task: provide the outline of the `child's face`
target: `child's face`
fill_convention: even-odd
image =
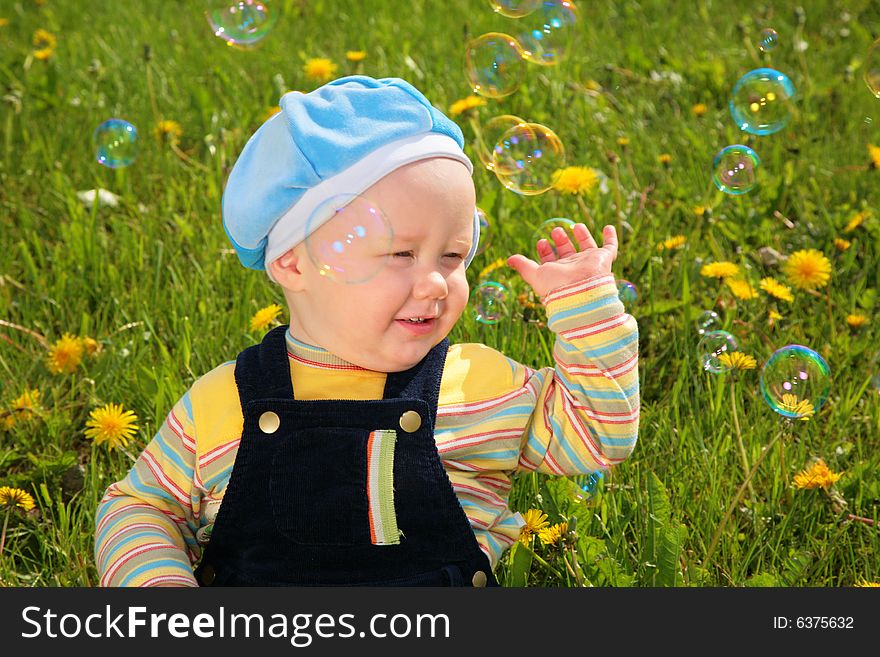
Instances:
[[[284,289],[291,308],[291,332],[295,338],[324,348],[342,359],[371,370],[390,372],[407,370],[417,363],[448,334],[466,306],[469,293],[464,264],[473,239],[474,185],[465,165],[447,158],[432,158],[401,167],[386,176],[361,195],[382,208],[393,230],[394,237],[387,262],[376,275],[363,283],[347,284],[321,276],[309,257],[304,243],[293,248],[300,274],[296,290]],[[319,243],[326,224],[310,238]],[[410,321],[415,318],[424,320],[417,323]]]

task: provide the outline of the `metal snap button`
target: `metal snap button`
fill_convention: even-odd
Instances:
[[[274,412],[268,411],[261,414],[258,423],[261,430],[262,431],[267,434],[271,434],[277,431],[280,426],[280,417]]]
[[[487,584],[487,574],[483,571],[478,571],[474,573],[472,580],[472,585],[475,587],[485,587]]]
[[[399,420],[399,424],[402,430],[409,433],[413,433],[419,429],[422,423],[421,415],[416,411],[412,410],[408,410],[402,414]]]
[[[209,564],[204,567],[200,575],[201,583],[206,586],[210,586],[213,582],[216,576],[214,568]]]

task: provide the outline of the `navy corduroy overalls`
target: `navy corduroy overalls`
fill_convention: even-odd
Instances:
[[[387,374],[383,399],[372,401],[346,400],[296,400],[291,382],[284,325],[269,332],[260,344],[244,350],[237,359],[235,373],[244,421],[241,441],[223,500],[195,578],[206,586],[497,586],[487,557],[480,548],[443,467],[433,437],[440,383],[449,341],[436,345],[419,364],[407,371]],[[385,530],[386,542],[376,541],[381,529]],[[374,494],[384,481],[386,495]],[[386,442],[381,450],[376,447],[380,439]]]

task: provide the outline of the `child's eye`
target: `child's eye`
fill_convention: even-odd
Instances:
[[[407,251],[403,251],[391,253],[392,257],[399,258],[411,258],[414,256],[414,252],[411,250]]]
[[[457,253],[448,253],[443,255],[445,256],[443,257],[459,260],[463,260],[464,258],[463,254]]]

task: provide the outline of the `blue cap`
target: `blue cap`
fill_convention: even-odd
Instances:
[[[312,210],[329,197],[340,193],[359,194],[396,168],[421,159],[438,156],[456,158],[473,171],[472,164],[463,151],[464,140],[460,128],[433,105],[417,89],[402,79],[351,76],[337,79],[309,93],[289,92],[280,99],[281,111],[268,119],[248,141],[230,173],[222,198],[223,225],[243,265],[258,270],[306,238],[306,227],[312,230],[321,224],[307,222]],[[479,221],[475,212],[473,244],[465,262],[473,260],[479,238]]]

